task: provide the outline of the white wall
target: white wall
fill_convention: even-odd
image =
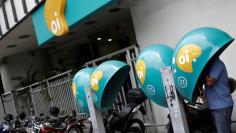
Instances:
[[[7,58],[7,62],[3,64],[1,64],[0,69],[3,85],[5,92],[7,92],[11,90],[16,86],[17,82],[12,80],[12,77],[21,76],[25,76],[27,72],[29,67],[31,66],[33,67],[32,70],[38,70],[41,72],[42,72],[48,69],[50,66],[48,63],[48,61],[47,54],[43,52],[39,51],[41,52],[34,52],[35,54],[33,57],[30,52],[27,52],[14,55],[10,56]]]
[[[167,44],[174,48],[176,44],[183,35],[188,32],[195,28],[207,26],[211,26],[219,28],[225,31],[235,38],[236,38],[236,1],[234,0],[174,0],[133,0],[131,4],[130,3],[131,8],[132,16],[136,34],[138,44],[142,48],[150,44],[157,43],[162,43]],[[229,76],[236,78],[236,46],[234,41],[233,44],[222,54],[221,58],[225,63],[228,70]],[[158,106],[155,106],[155,117],[158,123],[165,123],[166,119],[165,117],[168,111]],[[236,121],[236,107],[234,108],[232,119]],[[236,93],[234,93],[233,96],[236,105]],[[231,126],[235,128],[236,126]]]

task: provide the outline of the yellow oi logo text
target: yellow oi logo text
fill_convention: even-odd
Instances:
[[[99,81],[102,79],[103,75],[101,71],[97,71],[93,72],[93,74],[91,76],[90,84],[92,89],[96,91],[100,90],[99,89]]]
[[[146,66],[144,61],[142,60],[138,60],[136,64],[135,71],[136,69],[136,73],[138,77],[138,78],[142,85],[144,84],[146,76]]]
[[[51,33],[55,34],[53,35],[59,36],[67,34],[69,31],[69,29],[65,18],[65,14],[66,0],[46,0],[45,9],[45,18],[46,24]]]
[[[71,86],[73,93],[76,97],[77,94],[77,90],[76,83],[74,81]]]
[[[191,73],[193,72],[193,68],[192,63],[197,61],[197,58],[201,56],[202,52],[201,48],[198,46],[194,44],[190,44],[183,46],[179,51],[177,55],[177,61],[176,59],[177,65],[182,71],[186,72]]]

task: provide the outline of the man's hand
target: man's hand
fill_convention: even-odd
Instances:
[[[212,87],[214,85],[216,81],[216,79],[208,75],[206,75],[205,78],[206,84],[208,87]]]

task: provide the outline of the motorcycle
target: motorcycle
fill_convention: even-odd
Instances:
[[[51,116],[52,117],[47,117],[41,116],[41,118],[32,120],[32,129],[34,132],[35,133],[80,133],[84,132],[82,130],[83,125],[81,124],[82,122],[82,120],[78,120],[76,117],[76,115],[70,115],[62,117],[58,117],[59,112],[60,112],[58,108],[54,107],[50,109],[49,113]]]
[[[203,133],[215,133],[216,131],[216,129],[213,121],[212,120],[210,111],[207,106],[204,105],[200,103],[195,103],[197,104],[193,105],[192,104],[188,102],[183,105],[185,105],[185,109],[186,117],[189,129],[189,132],[192,133],[198,132]],[[168,115],[169,122],[166,127],[167,131],[167,133],[173,133],[173,129],[170,116]]]
[[[140,119],[134,118],[135,114],[140,110],[140,111],[144,116],[146,113],[146,112],[141,104],[143,102],[146,100],[146,96],[142,93],[140,89],[133,89],[129,91],[128,92],[127,97],[129,102],[128,104],[124,106],[124,107],[120,112],[112,111],[112,115],[109,117],[105,115],[104,119],[105,129],[106,127],[106,132],[110,133],[114,133],[115,131],[119,131],[125,133],[143,133],[145,132],[145,128],[144,124]]]
[[[187,107],[186,112],[187,120],[190,132],[194,132],[199,131],[202,133],[211,133],[216,132],[216,129],[213,120],[212,120],[210,111],[207,106],[206,108],[204,105],[202,108],[202,104],[191,105],[190,103],[187,103]]]
[[[24,127],[23,126],[20,120],[20,118],[19,120],[17,116],[15,121],[12,114],[6,114],[4,117],[4,122],[1,124],[0,129],[0,133],[26,133],[26,128]],[[26,126],[29,124],[24,124],[24,126]]]
[[[23,112],[21,112],[17,114],[14,121],[12,128],[10,131],[16,133],[27,133],[28,131],[29,120],[28,119],[24,119],[26,118],[26,114]]]

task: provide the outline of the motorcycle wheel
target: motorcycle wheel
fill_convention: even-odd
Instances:
[[[83,132],[80,128],[76,127],[72,128],[69,130],[69,133],[83,133]]]
[[[137,119],[132,119],[127,125],[126,130],[125,128],[125,133],[144,133],[145,132],[145,128],[143,122],[141,120]]]

